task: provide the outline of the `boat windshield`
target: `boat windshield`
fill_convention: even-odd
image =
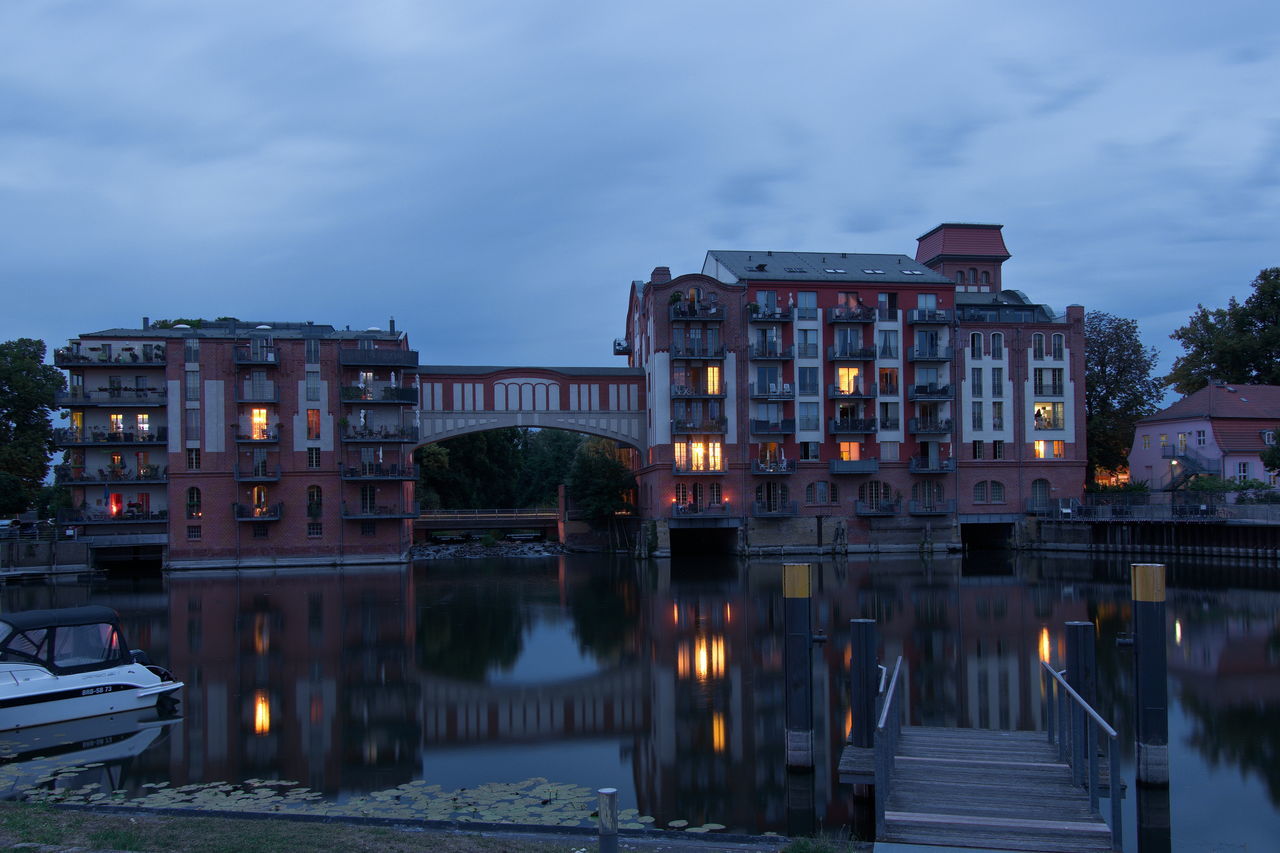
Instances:
[[[57,668],[69,669],[116,661],[124,655],[119,632],[110,622],[84,625],[58,627],[55,633],[53,653],[53,663]]]
[[[50,633],[46,628],[39,628],[22,631],[14,631],[11,625],[0,622],[0,661],[44,662],[47,657],[48,640]]]

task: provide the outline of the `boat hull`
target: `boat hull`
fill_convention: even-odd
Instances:
[[[35,668],[23,668],[0,672],[0,732],[50,724],[70,720],[136,711],[156,707],[163,697],[171,697],[183,686],[182,682],[162,679],[141,663],[73,675],[56,676]]]

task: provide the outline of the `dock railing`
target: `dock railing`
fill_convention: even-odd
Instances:
[[[1099,732],[1108,738],[1110,825],[1113,850],[1122,850],[1122,838],[1120,752],[1117,732],[1068,684],[1063,675],[1045,661],[1041,661],[1042,695],[1044,699],[1046,728],[1049,744],[1057,743],[1059,758],[1070,764],[1074,784],[1088,786],[1091,812],[1099,815],[1100,761],[1098,754]],[[879,779],[879,756],[877,752],[877,783]],[[877,794],[877,821],[881,821]]]
[[[900,696],[903,688],[901,679],[902,657],[898,656],[887,690],[884,686],[883,673],[880,684],[883,697],[883,704],[874,735],[875,769],[874,801],[877,839],[882,837],[885,829],[885,807],[889,796],[895,762],[895,755],[900,731],[901,707]]]

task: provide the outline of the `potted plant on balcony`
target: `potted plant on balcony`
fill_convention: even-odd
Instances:
[[[755,302],[749,302],[746,307],[747,307],[749,314],[753,317],[757,316],[760,312],[760,307],[759,303]]]

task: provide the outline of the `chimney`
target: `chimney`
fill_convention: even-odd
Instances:
[[[394,335],[396,331],[394,317],[392,316],[389,320],[389,332]]]
[[[671,273],[669,267],[664,266],[660,266],[654,268],[651,274],[650,283],[655,284],[665,283],[671,281]]]
[[[142,319],[142,330],[149,330],[150,322],[149,317],[144,316]]]

